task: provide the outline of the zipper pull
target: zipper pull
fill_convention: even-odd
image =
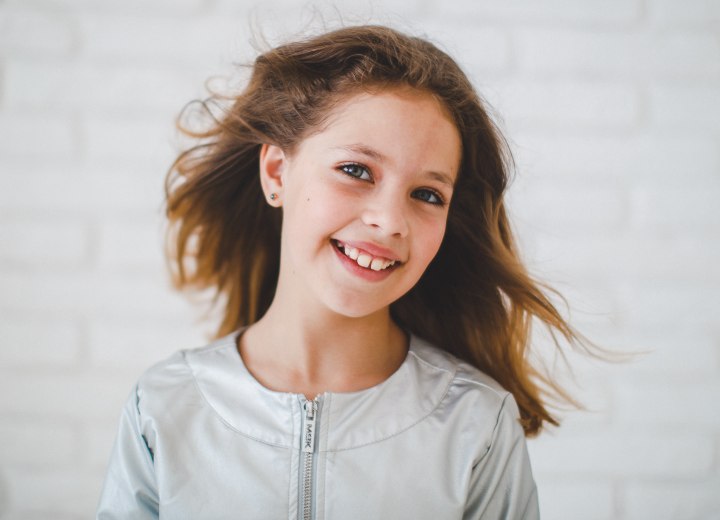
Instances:
[[[317,404],[316,400],[304,402],[305,418],[303,436],[303,446],[302,451],[306,453],[314,453],[315,435],[315,421],[317,409]]]

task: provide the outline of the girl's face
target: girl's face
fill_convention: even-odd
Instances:
[[[331,112],[326,126],[302,141],[291,156],[274,146],[264,146],[261,155],[261,174],[266,193],[278,193],[277,203],[283,206],[281,265],[278,292],[289,289],[300,304],[311,305],[316,302],[337,313],[350,317],[362,317],[384,309],[414,286],[438,251],[444,235],[450,201],[461,157],[461,141],[457,128],[435,99],[428,94],[408,89],[397,89],[373,94],[365,93],[350,96]]]

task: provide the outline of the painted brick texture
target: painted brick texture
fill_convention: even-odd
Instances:
[[[330,20],[386,23],[428,36],[454,54],[497,113],[515,155],[518,170],[508,200],[525,257],[532,271],[569,297],[573,323],[600,345],[646,353],[625,364],[603,364],[570,355],[576,370],[575,393],[589,410],[564,413],[565,425],[529,442],[544,520],[707,520],[720,517],[720,272],[720,2],[709,0],[470,1],[394,0],[390,2],[323,2],[316,8]],[[271,43],[306,27],[313,10],[289,1],[171,0],[6,0],[0,3],[0,519],[89,518],[94,512],[123,400],[144,368],[178,349],[203,345],[214,323],[202,321],[202,310],[171,290],[162,257],[162,178],[179,146],[173,120],[185,103],[204,94],[203,82],[212,75],[235,77],[241,73],[236,64],[252,58],[252,27],[261,28]]]

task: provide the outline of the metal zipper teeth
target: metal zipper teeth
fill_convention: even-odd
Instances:
[[[312,520],[312,477],[313,455],[312,453],[305,453],[304,475],[303,496],[303,520]]]
[[[302,450],[304,454],[303,481],[303,498],[302,502],[303,520],[312,520],[312,495],[313,465],[315,445],[315,426],[317,418],[318,405],[317,396],[313,401],[304,401],[303,408],[305,413],[304,416],[302,436]]]

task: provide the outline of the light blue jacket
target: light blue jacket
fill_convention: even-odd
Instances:
[[[124,408],[97,515],[98,519],[294,519],[539,519],[537,496],[515,399],[490,377],[416,337],[411,337],[408,355],[399,369],[382,384],[352,394],[327,392],[310,402],[301,395],[271,391],[259,384],[246,369],[236,348],[237,331],[202,348],[179,352],[142,375]]]

